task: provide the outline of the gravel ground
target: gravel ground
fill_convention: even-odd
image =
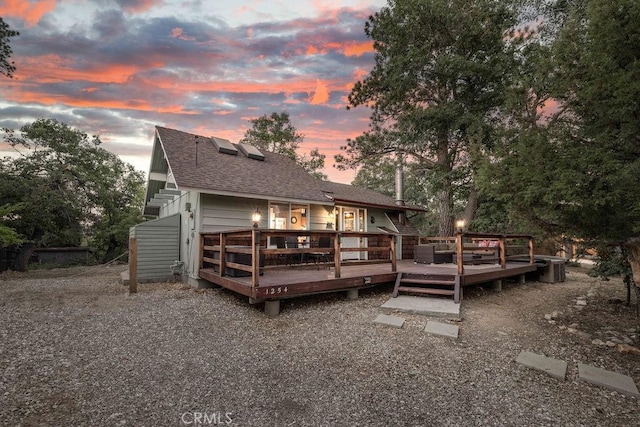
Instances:
[[[259,306],[250,306],[246,300],[222,289],[195,291],[177,282],[139,285],[139,293],[130,297],[117,281],[123,266],[0,276],[0,425],[46,425],[165,426],[226,424],[242,426],[427,426],[431,425],[604,426],[640,425],[639,400],[576,380],[578,361],[629,375],[640,385],[640,356],[619,353],[616,348],[592,344],[594,338],[616,335],[637,343],[635,308],[618,303],[625,293],[620,281],[601,282],[574,268],[568,274],[568,281],[561,284],[505,284],[501,294],[477,287],[466,292],[458,341],[424,334],[426,316],[399,314],[408,320],[401,330],[372,324],[391,292],[390,286],[363,291],[357,301],[348,301],[342,293],[284,301],[280,317],[267,319]],[[569,362],[567,380],[563,382],[515,363],[516,356],[524,349]],[[588,305],[580,310],[575,298],[588,295]],[[544,318],[554,310],[554,321]]]

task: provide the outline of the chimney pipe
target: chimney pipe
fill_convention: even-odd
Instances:
[[[403,169],[402,156],[399,156],[399,160],[396,166],[395,180],[396,202],[395,200],[396,205],[401,206],[405,206],[404,197],[404,173]],[[405,212],[403,211],[398,214],[399,222],[404,225],[406,224]]]
[[[401,160],[396,166],[395,181],[396,204],[400,206],[405,206],[404,197],[404,173],[403,168]]]

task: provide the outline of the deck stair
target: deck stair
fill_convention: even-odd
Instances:
[[[394,289],[392,295],[393,298],[397,297],[399,293],[408,293],[426,295],[435,295],[452,296],[455,303],[459,303],[461,299],[461,289],[459,276],[455,275],[431,274],[422,274],[398,273]]]

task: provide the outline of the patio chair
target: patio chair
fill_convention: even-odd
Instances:
[[[318,251],[309,253],[309,257],[313,259],[316,264],[329,262],[329,255],[332,253],[329,251]],[[325,236],[321,236],[318,241],[318,249],[327,248],[331,248],[332,246],[331,237]]]
[[[277,237],[272,237],[272,242],[275,243],[276,247],[279,249],[284,249],[286,248],[286,244],[285,237],[283,236],[275,236]],[[278,254],[277,257],[276,264],[285,263],[287,262],[287,258],[286,254]]]
[[[297,249],[299,247],[298,238],[297,236],[286,236],[285,238],[286,248],[295,248]],[[291,264],[296,263],[296,261],[299,261],[299,263],[302,263],[302,255],[301,253],[299,259],[297,255],[298,254],[292,254],[287,257]]]

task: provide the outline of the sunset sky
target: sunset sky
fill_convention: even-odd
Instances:
[[[234,1],[184,0],[0,0],[0,16],[21,35],[10,40],[17,70],[12,80],[0,75],[0,127],[18,128],[41,117],[55,118],[87,133],[100,135],[104,147],[145,172],[149,165],[154,125],[159,125],[207,136],[217,136],[237,142],[249,126],[248,120],[274,112],[288,111],[293,124],[305,137],[300,151],[307,152],[316,147],[328,157],[325,171],[333,181],[349,183],[355,175],[353,171],[341,172],[333,168],[333,156],[345,142],[367,128],[369,111],[362,107],[346,112],[346,98],[354,83],[368,74],[373,66],[372,42],[364,36],[364,25],[368,16],[386,4],[384,0],[309,1],[305,0],[238,0]]]

